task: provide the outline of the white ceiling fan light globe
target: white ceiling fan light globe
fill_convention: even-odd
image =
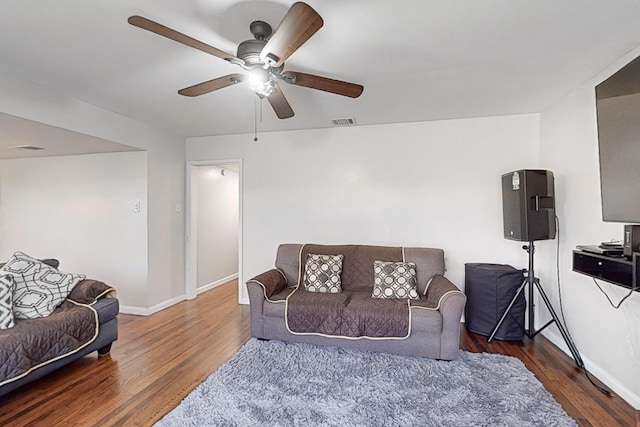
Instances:
[[[251,89],[258,94],[264,96],[269,96],[274,90],[274,85],[271,79],[268,71],[260,67],[255,67],[249,71],[247,80]]]
[[[254,68],[249,71],[248,80],[251,87],[257,87],[262,84],[268,81],[268,75],[263,68]]]
[[[264,97],[267,97],[272,94],[275,90],[274,82],[272,81],[268,81],[264,83],[263,83],[253,90],[258,94]]]

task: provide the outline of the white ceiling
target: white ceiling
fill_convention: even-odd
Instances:
[[[330,127],[334,118],[354,117],[359,125],[539,112],[640,45],[640,2],[636,0],[367,0],[307,0],[324,19],[324,27],[288,59],[285,68],[363,84],[366,90],[358,100],[282,83],[283,90],[296,114],[292,119],[278,120],[266,101],[263,106],[262,122],[257,125],[259,131]],[[233,54],[239,42],[252,38],[248,24],[255,19],[267,20],[275,29],[293,1],[183,0],[0,0],[0,70],[48,87],[84,101],[186,137],[254,132],[254,94],[240,84],[195,98],[178,96],[177,89],[242,70],[222,60],[127,24],[127,18],[137,13]]]
[[[6,114],[0,113],[0,159],[7,159],[49,156],[58,156],[112,152],[139,151],[139,149],[99,138],[51,126]],[[39,147],[39,150],[24,149],[24,146]]]

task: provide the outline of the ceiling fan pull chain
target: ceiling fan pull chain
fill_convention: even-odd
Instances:
[[[258,111],[258,97],[257,94],[254,100],[254,142],[258,142],[257,131]]]

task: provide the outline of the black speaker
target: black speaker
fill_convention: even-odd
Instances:
[[[556,234],[555,217],[554,182],[553,172],[545,170],[519,170],[502,175],[503,216],[504,230],[504,238],[519,241],[530,241],[554,239]]]

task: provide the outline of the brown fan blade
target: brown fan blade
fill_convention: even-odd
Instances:
[[[296,2],[291,7],[276,30],[262,50],[260,56],[262,62],[273,61],[273,66],[278,67],[282,65],[295,51],[323,26],[323,19],[315,10],[305,3],[301,2]]]
[[[185,96],[193,97],[201,95],[220,89],[242,82],[245,78],[245,76],[241,74],[231,74],[226,76],[225,76],[201,83],[179,90],[178,93]]]
[[[362,94],[364,87],[361,85],[314,75],[303,73],[288,71],[286,71],[281,74],[285,77],[293,77],[284,79],[288,83],[296,85],[324,91],[353,98],[357,98]]]
[[[154,33],[167,38],[197,49],[233,63],[244,64],[243,60],[207,44],[156,22],[140,16],[132,16],[127,19],[130,24]]]
[[[268,96],[267,99],[271,105],[279,119],[284,119],[289,118],[294,116],[294,112],[286,99],[279,85],[275,82],[275,91]]]

